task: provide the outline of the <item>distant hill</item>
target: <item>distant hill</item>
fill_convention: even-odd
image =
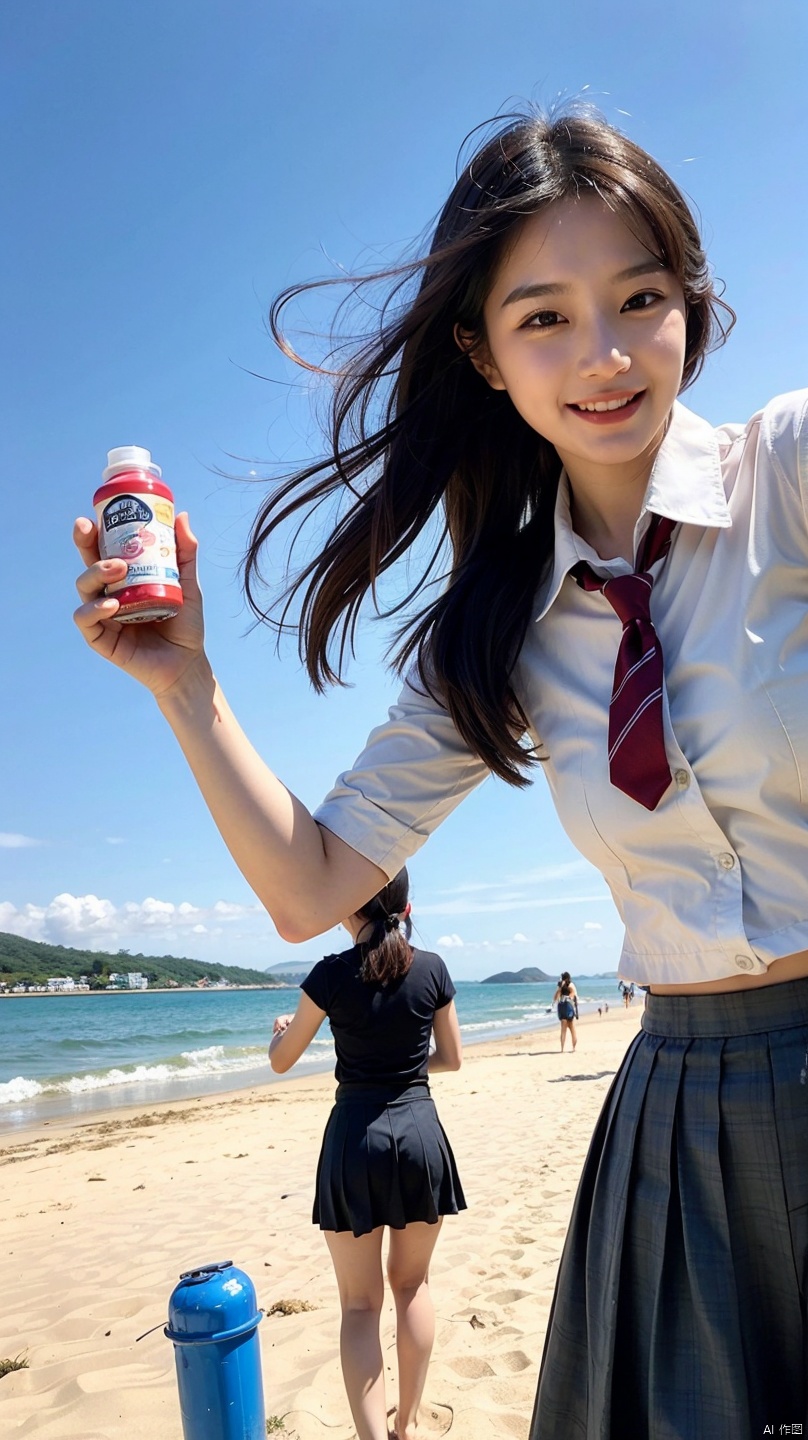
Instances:
[[[487,984],[503,984],[540,983],[544,982],[555,983],[557,977],[548,975],[540,969],[533,967],[524,967],[516,972],[508,971],[500,972],[485,979],[480,983]]]
[[[244,967],[205,963],[170,955],[148,956],[140,953],[87,951],[33,941],[10,933],[0,932],[0,982],[10,987],[18,983],[44,984],[50,977],[87,975],[91,988],[104,989],[110,973],[138,971],[148,977],[150,988],[169,988],[192,985],[205,978],[211,981],[223,980],[235,985],[255,985],[267,987],[282,983],[280,976],[269,977],[264,971]]]
[[[298,968],[282,962],[266,968],[264,974],[270,977],[274,983],[282,983],[294,985],[299,985],[301,981],[307,977],[312,967]]]

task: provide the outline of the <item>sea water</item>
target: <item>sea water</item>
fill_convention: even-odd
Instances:
[[[121,1106],[135,1106],[269,1083],[276,1079],[268,1064],[267,1049],[275,1016],[295,1010],[298,991],[293,989],[168,991],[19,997],[0,999],[0,1132],[36,1125],[57,1116],[84,1115]],[[558,1024],[551,1004],[555,984],[489,984],[458,981],[456,1002],[462,1037],[465,1045]],[[291,1074],[298,1075],[333,1069],[335,1056],[327,1020]],[[615,979],[578,977],[581,1014],[620,1000]]]

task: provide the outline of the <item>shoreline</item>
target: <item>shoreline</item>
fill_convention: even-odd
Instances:
[[[138,1117],[153,1117],[153,1123],[158,1124],[165,1118],[226,1104],[261,1103],[270,1092],[313,1085],[325,1091],[336,1087],[333,1055],[328,1061],[300,1072],[276,1075],[266,1061],[267,1078],[243,1084],[228,1085],[228,1076],[210,1077],[213,1089],[194,1095],[174,1095],[159,1099],[109,1105],[86,1111],[55,1113],[48,1121],[38,1117],[0,1131],[0,1166],[17,1139],[24,1145],[52,1137],[56,1132],[88,1131],[96,1127],[116,1129],[127,1123],[138,1124]],[[498,1037],[463,1040],[463,1072],[471,1061],[500,1057],[499,1045],[516,1045],[517,1053],[525,1052],[527,1046],[552,1037],[552,1042],[543,1045],[532,1054],[561,1053],[556,1020],[548,1024],[501,1033]],[[643,1007],[631,1007],[631,1012],[620,1006],[599,1019],[594,1013],[583,1014],[578,1022],[579,1033],[595,1021],[601,1030],[615,1018],[626,1024],[633,1010],[638,1029]],[[430,1081],[431,1088],[445,1078],[441,1073]],[[568,1044],[564,1057],[569,1059],[573,1053]]]
[[[11,999],[71,998],[91,996],[124,995],[184,994],[256,991],[299,990],[299,983],[290,982],[268,983],[264,984],[256,982],[252,984],[215,984],[163,986],[158,985],[135,989],[112,987],[94,989],[46,990],[23,992],[0,991],[0,1000]],[[456,983],[477,985],[506,984],[516,990],[539,984],[556,985],[556,981],[551,977],[541,981],[512,981],[498,982],[488,979],[478,981],[457,979]],[[586,981],[610,981],[617,985],[618,973],[613,974],[583,974],[579,977],[581,985]]]
[[[294,990],[299,989],[298,985],[285,983],[277,984],[255,984],[244,985],[229,984],[222,987],[217,984],[184,986],[155,986],[133,989],[118,987],[91,989],[76,988],[72,990],[42,990],[30,992],[0,992],[0,999],[18,1000],[52,998],[69,998],[116,995],[142,995],[191,994],[212,992],[218,994],[228,992]]]
[[[177,1076],[166,1082],[134,1080],[107,1087],[103,1086],[72,1094],[49,1094],[6,1102],[0,1109],[0,1146],[16,1136],[28,1135],[32,1130],[74,1122],[78,1124],[113,1120],[120,1111],[141,1111],[157,1107],[192,1105],[198,1101],[263,1091],[289,1079],[298,1080],[326,1076],[334,1083],[334,1053],[327,1058],[304,1060],[296,1076],[279,1076],[272,1071],[265,1056],[253,1066],[185,1078]],[[530,1026],[514,1020],[514,1028],[492,1026],[485,1034],[463,1034],[464,1054],[481,1047],[547,1034],[558,1035],[558,1022],[554,1015],[545,1013]],[[164,1090],[165,1094],[133,1098],[119,1097],[119,1092],[151,1088]],[[581,1000],[580,1025],[595,1016],[596,1000]],[[618,1007],[614,1006],[604,1016],[605,1021]],[[30,1116],[20,1112],[30,1107]]]

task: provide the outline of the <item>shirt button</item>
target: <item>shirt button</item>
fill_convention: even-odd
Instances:
[[[674,774],[675,783],[679,789],[685,789],[689,787],[690,781],[690,776],[687,770],[683,769],[677,769]]]
[[[731,870],[735,865],[735,857],[729,852],[723,852],[717,856],[719,866],[726,870]]]
[[[735,963],[738,968],[745,971],[753,970],[754,966],[754,960],[746,955],[739,954],[735,958]]]

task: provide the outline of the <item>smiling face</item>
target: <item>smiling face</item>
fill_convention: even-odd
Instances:
[[[559,202],[524,222],[500,265],[484,307],[486,341],[470,357],[492,387],[506,391],[523,419],[555,447],[574,487],[610,479],[644,486],[682,380],[685,351],[686,311],[682,285],[604,202],[593,195]]]

